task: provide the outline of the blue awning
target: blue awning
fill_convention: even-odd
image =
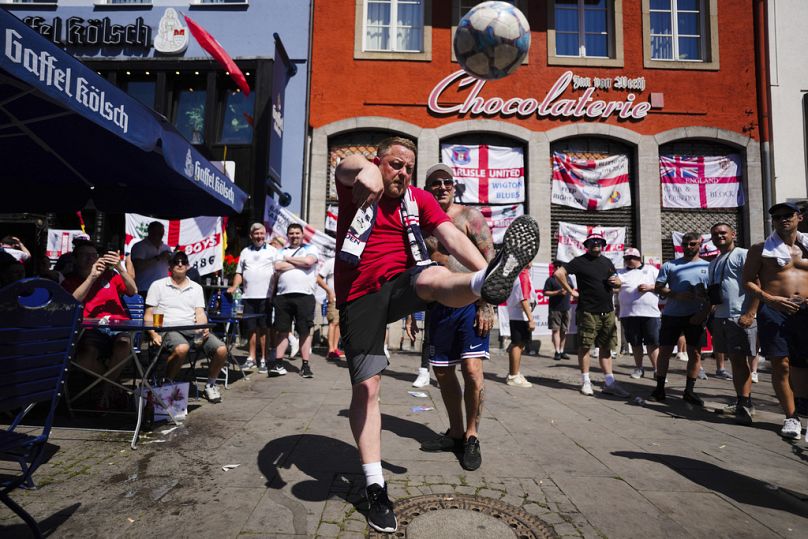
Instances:
[[[45,39],[4,9],[0,9],[0,186],[0,212],[56,212],[81,210],[89,205],[106,212],[129,212],[171,218],[238,214],[242,211],[247,195],[205,158],[164,118],[110,83],[75,58]]]

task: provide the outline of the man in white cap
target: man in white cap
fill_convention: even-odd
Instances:
[[[624,253],[624,267],[617,272],[622,283],[618,293],[618,299],[620,320],[625,332],[627,342],[631,345],[636,367],[630,377],[637,379],[644,377],[643,360],[643,345],[647,350],[648,357],[655,373],[659,348],[660,312],[658,305],[659,299],[655,292],[655,283],[659,272],[654,266],[644,264],[639,250],[630,246]]]
[[[578,305],[576,311],[576,322],[578,329],[578,358],[581,371],[582,385],[580,390],[583,395],[590,396],[594,394],[589,374],[590,362],[590,349],[594,346],[599,349],[599,362],[605,376],[604,393],[624,398],[629,396],[628,392],[617,383],[612,371],[611,351],[617,348],[617,332],[613,300],[613,291],[621,286],[621,281],[611,260],[601,254],[607,242],[601,233],[591,232],[583,243],[588,252],[575,258],[557,271],[555,275],[562,287],[573,297],[578,298]],[[574,290],[569,283],[568,275],[576,275],[578,291]]]

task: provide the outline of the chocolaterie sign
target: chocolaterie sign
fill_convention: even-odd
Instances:
[[[637,101],[637,93],[645,90],[645,77],[632,78],[623,76],[599,78],[576,76],[571,70],[563,73],[543,96],[515,97],[505,98],[497,96],[485,97],[480,96],[487,81],[470,77],[462,70],[451,74],[436,84],[429,95],[427,107],[433,113],[441,115],[462,115],[469,114],[486,116],[546,117],[592,120],[613,117],[623,120],[641,120],[646,117],[652,105],[646,101]],[[445,91],[455,85],[460,92],[469,87],[462,103],[443,104],[439,102]],[[615,95],[615,99],[595,99],[594,94],[599,90],[605,93],[611,90],[623,90],[628,93]],[[566,93],[570,91],[584,90],[578,94]]]

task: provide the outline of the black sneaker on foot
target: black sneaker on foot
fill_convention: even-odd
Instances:
[[[686,402],[692,405],[702,407],[704,406],[704,401],[697,395],[691,391],[685,391],[682,398]]]
[[[309,365],[309,362],[303,362],[300,372],[300,375],[305,378],[313,378],[313,373]]]
[[[737,404],[735,410],[735,423],[743,425],[752,425],[753,421],[754,410],[754,406],[746,406],[741,404]]]
[[[557,352],[555,352],[553,359],[556,361],[560,361],[562,358],[562,357],[561,353]]]
[[[394,533],[397,529],[397,520],[393,508],[393,504],[389,499],[387,493],[387,485],[383,487],[375,483],[370,485],[366,489],[366,496],[369,506],[367,516],[368,525],[377,531],[384,533]]]
[[[503,245],[496,257],[489,263],[481,291],[482,298],[487,302],[495,306],[504,302],[510,295],[514,282],[523,268],[536,257],[539,247],[539,227],[535,219],[527,215],[522,215],[515,219],[504,233]]]
[[[664,402],[666,399],[666,394],[664,389],[657,388],[652,392],[647,400],[655,402]]]
[[[563,352],[562,352],[560,356],[562,360],[569,360],[570,358],[571,357],[567,354]]]
[[[423,451],[431,452],[442,451],[458,451],[463,449],[463,438],[453,438],[449,436],[449,430],[447,430],[445,434],[442,434],[431,440],[424,441],[419,448]]]
[[[471,436],[465,441],[463,455],[460,463],[465,470],[473,471],[479,468],[481,464],[481,454],[479,441],[476,436]]]

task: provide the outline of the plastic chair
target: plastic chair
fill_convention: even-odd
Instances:
[[[42,279],[26,279],[12,284],[0,290],[0,411],[18,411],[7,430],[0,430],[0,459],[18,461],[22,473],[11,478],[0,481],[0,500],[23,519],[36,537],[42,536],[35,519],[9,497],[9,493],[21,486],[34,487],[31,477],[42,462],[43,452],[52,427],[54,415],[63,385],[65,373],[77,339],[82,307],[72,296],[54,282]],[[36,404],[43,402],[50,405],[40,433],[24,434],[15,431],[25,416]]]

